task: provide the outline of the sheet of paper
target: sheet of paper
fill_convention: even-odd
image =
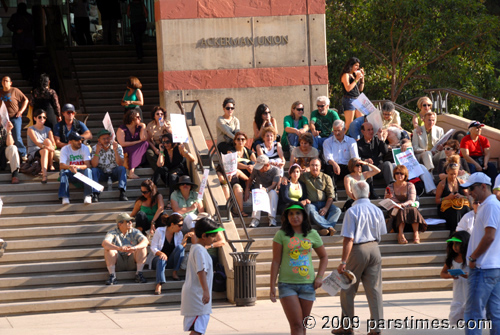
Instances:
[[[204,169],[204,172],[202,181],[200,185],[198,195],[198,199],[201,200],[203,199],[204,191],[206,187],[208,179],[209,173],[209,169]]]
[[[447,131],[443,136],[435,145],[432,149],[433,152],[437,151],[437,146],[442,145],[444,145],[453,134],[455,131],[455,129],[451,129]]]
[[[255,211],[264,211],[268,213],[270,213],[271,212],[270,207],[270,202],[269,197],[266,191],[262,189],[258,188],[260,189],[253,189],[252,192],[252,203],[253,207],[252,210]]]
[[[7,109],[5,103],[1,102],[0,111],[0,115],[1,123],[4,128],[7,128],[7,124],[10,120],[9,118]]]
[[[395,158],[396,165],[404,165],[408,169],[409,175],[408,179],[410,180],[418,177],[423,174],[422,168],[416,159],[413,152],[413,148],[410,148],[403,152],[399,149],[397,149],[393,150],[393,154]],[[399,153],[395,153],[398,151],[399,150]]]
[[[403,208],[392,200],[390,199],[382,199],[378,204],[383,207],[387,210],[389,210],[396,207],[401,209]]]
[[[113,142],[115,139],[115,133],[112,122],[110,117],[109,112],[107,112],[102,122],[105,129],[109,131],[111,134],[111,141]]]
[[[78,172],[73,175],[73,176],[86,184],[101,192],[104,190],[104,186],[98,183],[87,177],[79,172]]]
[[[356,100],[353,101],[352,104],[358,110],[362,112],[363,114],[368,115],[378,111],[377,109],[368,98],[364,93],[361,93]]]
[[[238,158],[237,153],[229,153],[227,154],[221,154],[223,163],[224,169],[228,178],[229,178],[236,174],[237,170],[237,160]]]
[[[382,118],[380,111],[376,110],[376,112],[369,114],[366,119],[367,121],[368,122],[372,124],[374,131],[375,135],[377,133],[379,129],[383,127],[383,123]]]
[[[342,289],[344,290],[348,288],[357,281],[355,277],[352,282],[348,283],[348,279],[343,275],[339,274],[337,270],[333,270],[330,275],[323,279],[321,288],[326,291],[329,295],[334,296]],[[347,271],[353,276],[352,272]]]
[[[0,197],[0,216],[2,212],[3,202],[1,198]]]
[[[442,223],[446,223],[446,221],[445,219],[431,218],[425,218],[427,225],[437,225]]]
[[[179,114],[170,114],[172,134],[174,144],[175,143],[187,143],[189,138],[186,123],[185,115]]]

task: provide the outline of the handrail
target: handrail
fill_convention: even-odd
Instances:
[[[392,102],[394,105],[396,110],[412,116],[412,117],[416,115],[416,113],[409,109],[403,106],[393,102],[390,100],[374,100],[371,102],[375,105],[379,105],[378,106],[381,111],[381,105],[386,102]]]
[[[254,240],[250,238],[247,230],[245,224],[241,211],[237,205],[236,207],[245,233],[246,239],[232,240],[228,239],[226,232],[224,232],[225,237],[234,253],[238,250],[235,248],[234,243],[247,243],[243,251],[248,252]],[[206,118],[200,103],[199,100],[192,100],[188,101],[176,101],[176,103],[180,109],[182,114],[186,115],[184,103],[193,103],[199,106],[202,116],[209,133],[209,135],[213,143],[213,137],[211,132]],[[212,193],[209,183],[207,183],[206,187],[208,190],[214,206],[219,223],[222,224],[222,217],[217,203]],[[193,140],[193,144],[198,161],[198,169],[201,170],[204,168],[202,163],[202,158]],[[231,187],[229,187],[230,193],[230,197],[232,202],[237,204],[235,196],[233,191]],[[188,125],[186,120],[187,129],[191,138],[193,138],[191,131]],[[229,185],[230,185],[226,174],[222,166],[224,176]],[[221,157],[218,149],[216,149],[221,162]],[[214,169],[213,168],[210,164],[210,169]],[[194,107],[192,110],[194,114]],[[230,208],[228,208],[230,213]]]
[[[430,93],[432,102],[437,101],[436,109],[441,113],[443,112],[443,106],[444,104],[445,113],[448,113],[448,104],[447,102],[449,94],[454,95],[485,106],[495,109],[500,110],[500,104],[491,101],[483,98],[478,97],[456,89],[446,88],[437,88],[433,89],[427,89],[423,92]],[[434,99],[434,93],[438,94],[437,95],[437,99]],[[445,93],[445,96],[443,100],[442,93]]]

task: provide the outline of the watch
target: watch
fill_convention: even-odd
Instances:
[[[475,262],[476,262],[477,259],[473,259],[470,255],[468,259],[470,263]]]

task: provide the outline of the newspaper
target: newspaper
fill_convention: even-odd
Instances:
[[[329,276],[323,279],[321,288],[326,291],[329,295],[334,296],[342,289],[344,290],[348,288],[353,284],[356,283],[356,278],[354,274],[350,271],[346,270],[344,274],[339,274],[337,270],[333,270]],[[348,278],[351,277],[352,279]]]
[[[227,176],[229,179],[234,175],[237,173],[237,160],[238,158],[237,153],[233,152],[235,153],[221,154],[222,158],[223,165]]]
[[[357,110],[361,111],[364,115],[368,115],[378,111],[377,109],[368,98],[364,93],[361,93],[356,100],[353,101],[352,104]]]
[[[437,147],[440,145],[444,145],[454,133],[455,131],[455,129],[450,129],[442,136],[434,146],[431,151],[433,152],[437,152],[438,151]]]
[[[209,169],[204,169],[203,179],[202,180],[199,189],[198,195],[198,199],[201,200],[203,199],[204,191],[206,187],[208,179],[209,173]]]
[[[392,200],[388,198],[379,202],[378,204],[387,210],[389,210],[396,207],[400,209],[402,209],[402,207],[398,204],[396,203]]]
[[[416,159],[413,152],[413,148],[409,147],[406,151],[402,152],[401,149],[394,149],[392,151],[396,165],[404,165],[408,169],[409,175],[408,180],[414,179],[423,174],[422,168]]]

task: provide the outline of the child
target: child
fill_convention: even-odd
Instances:
[[[205,247],[212,245],[218,232],[225,230],[218,226],[216,222],[208,218],[204,218],[197,221],[194,230],[197,240],[191,247],[186,272],[185,282],[182,288],[181,303],[181,315],[184,315],[184,331],[190,331],[190,335],[205,334],[211,312],[211,298],[213,275],[213,267],[212,260]]]
[[[450,324],[456,324],[459,319],[463,319],[468,289],[467,280],[469,269],[466,260],[467,249],[469,241],[470,235],[467,231],[458,231],[453,234],[451,238],[447,240],[447,256],[442,270],[440,274],[441,278],[454,278],[453,289],[453,299],[451,303],[449,318]],[[458,276],[453,276],[448,273],[448,269],[462,269],[466,274]]]

